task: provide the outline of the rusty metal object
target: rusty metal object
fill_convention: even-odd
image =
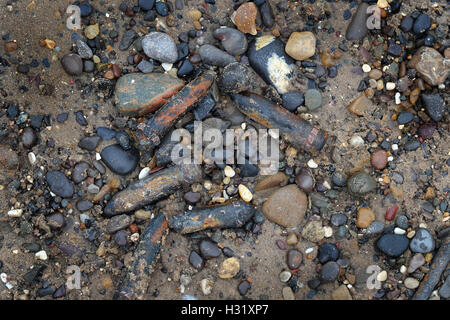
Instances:
[[[209,207],[188,211],[170,218],[169,223],[170,228],[180,233],[185,234],[213,228],[238,228],[244,226],[246,222],[252,218],[256,211],[256,209],[250,204],[241,201],[237,201],[226,205]]]
[[[121,288],[115,293],[115,298],[121,300],[140,300],[144,299],[155,264],[159,258],[159,254],[168,233],[168,223],[163,213],[159,213],[154,219],[152,219],[142,235],[139,243],[133,255],[133,264],[129,269]]]
[[[103,212],[105,216],[109,217],[128,212],[138,209],[157,200],[161,199],[168,196],[173,193],[184,185],[199,182],[202,177],[202,171],[198,165],[193,165],[181,164],[158,171],[143,179],[130,184],[127,188],[115,194],[105,207]]]
[[[192,81],[177,93],[171,97],[167,103],[155,113],[155,116],[145,124],[139,125],[137,134],[140,145],[144,147],[151,147],[158,146],[161,142],[162,139],[179,119],[185,114],[190,111],[197,101],[206,94],[208,89],[212,85],[215,78],[215,74],[211,72],[206,72],[201,75]]]
[[[295,147],[308,151],[320,151],[324,145],[328,137],[328,133],[313,125],[285,109],[258,95],[253,93],[245,93],[241,94],[235,94],[231,97],[238,103],[238,109],[243,113],[253,120],[269,128],[279,129],[282,136]]]
[[[440,280],[442,274],[446,269],[450,259],[450,238],[448,237],[442,244],[433,260],[431,264],[430,270],[426,276],[425,276],[415,294],[413,297],[413,300],[426,300],[430,297],[433,290]]]

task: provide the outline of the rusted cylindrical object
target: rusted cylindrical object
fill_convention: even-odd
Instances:
[[[308,151],[320,151],[324,145],[328,136],[327,132],[322,130],[318,127],[311,124],[307,121],[299,117],[285,109],[267,100],[261,96],[253,93],[245,93],[241,94],[235,94],[231,97],[238,103],[238,109],[243,113],[253,120],[263,125],[268,128],[278,129],[284,139],[296,147]]]
[[[165,239],[168,233],[168,224],[164,214],[160,213],[153,219],[152,219],[142,235],[139,243],[134,253],[133,258],[134,260],[132,265],[129,269],[121,288],[116,293],[115,298],[122,300],[140,300],[144,299],[155,264],[158,261],[161,248],[164,245]]]
[[[450,238],[446,238],[443,242],[432,262],[428,273],[422,281],[414,296],[413,295],[413,300],[427,300],[440,280],[442,274],[446,269],[450,259]]]
[[[158,171],[139,181],[132,183],[125,189],[115,194],[105,207],[103,212],[105,216],[110,217],[123,213],[133,211],[153,202],[166,197],[173,193],[184,185],[195,183],[200,181],[202,177],[202,171],[198,165],[190,164],[181,164]]]
[[[170,228],[183,234],[191,233],[206,229],[217,228],[238,228],[243,226],[252,218],[256,211],[252,205],[241,201],[237,201],[226,205],[209,207],[188,211],[170,218],[169,223]]]
[[[179,119],[185,114],[205,95],[215,79],[215,74],[211,72],[206,72],[201,75],[192,81],[177,93],[171,97],[165,105],[156,112],[154,117],[145,124],[138,127],[137,135],[141,146],[148,147],[158,146],[161,142],[162,139]]]

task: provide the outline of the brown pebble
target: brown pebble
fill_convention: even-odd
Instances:
[[[7,52],[11,52],[17,50],[18,46],[16,42],[12,41],[11,41],[4,43],[4,47]]]
[[[370,74],[368,74],[371,79],[377,80],[381,78],[382,76],[382,71],[377,69],[373,69],[368,73]]]
[[[115,78],[119,78],[121,75],[121,71],[120,67],[116,64],[113,64],[112,67],[113,74]]]
[[[231,16],[231,21],[235,24],[239,31],[250,34],[255,35],[257,34],[256,26],[255,23],[258,11],[255,3],[251,2],[246,2],[241,5]]]
[[[385,168],[387,164],[388,160],[388,155],[386,151],[382,150],[378,150],[372,154],[371,157],[371,163],[373,167],[379,170],[381,170]]]
[[[414,105],[417,101],[419,97],[420,93],[420,89],[418,88],[416,88],[412,90],[411,93],[409,97],[410,103]]]
[[[323,66],[328,67],[335,65],[335,61],[333,59],[331,55],[328,51],[323,51],[321,55],[321,61]]]
[[[356,226],[359,228],[368,228],[370,225],[375,219],[375,215],[373,211],[370,208],[366,207],[360,207],[358,208]]]
[[[298,269],[299,268],[302,261],[302,253],[299,251],[295,249],[292,249],[288,251],[287,256],[287,264],[290,270]]]
[[[104,78],[111,80],[115,79],[114,78],[114,74],[112,70],[108,70],[104,75]]]

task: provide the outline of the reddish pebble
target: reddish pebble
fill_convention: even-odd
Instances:
[[[137,225],[136,224],[132,224],[129,226],[129,230],[133,233],[137,233],[138,231],[139,230]]]
[[[392,221],[396,215],[397,212],[399,208],[398,205],[394,205],[386,210],[385,219],[385,220],[390,221]]]
[[[4,44],[4,47],[7,52],[11,52],[16,50],[18,48],[18,44],[17,43],[13,41],[9,41]]]
[[[433,135],[436,128],[436,125],[432,123],[428,123],[420,126],[418,130],[418,135],[423,139],[430,139]]]
[[[104,78],[111,80],[115,79],[114,78],[114,74],[112,70],[108,70],[104,75]]]
[[[276,245],[277,245],[279,249],[284,250],[288,249],[287,248],[287,247],[286,243],[282,240],[278,240],[276,241]]]
[[[121,76],[121,71],[120,67],[116,64],[113,64],[112,66],[112,70],[115,77],[118,78]]]
[[[385,168],[387,164],[388,160],[388,155],[386,151],[382,150],[378,150],[372,154],[371,157],[371,163],[373,167],[379,170],[381,170]]]

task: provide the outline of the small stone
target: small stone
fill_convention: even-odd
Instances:
[[[251,283],[246,280],[245,280],[241,282],[238,287],[238,290],[241,296],[245,296],[247,293],[251,288]]]
[[[311,111],[313,111],[322,105],[322,97],[320,91],[316,89],[308,89],[305,93],[305,104],[307,108]]]
[[[48,259],[48,257],[46,251],[42,250],[40,251],[36,253],[35,252],[35,257],[40,260],[43,260],[44,261]]]
[[[89,137],[86,137],[81,139],[79,142],[78,146],[83,149],[85,149],[89,151],[94,151],[97,147],[101,139],[99,136],[93,136]]]
[[[318,258],[320,263],[323,264],[329,261],[334,261],[338,260],[339,256],[339,249],[337,248],[335,244],[329,243],[324,243],[326,244],[321,245],[318,250]]]
[[[244,34],[238,30],[232,28],[226,27],[222,27],[217,29],[213,32],[213,36],[217,39],[220,40],[222,45],[226,52],[233,56],[243,55],[247,50],[248,44],[247,40]]]
[[[298,107],[300,107],[304,102],[304,97],[303,93],[299,92],[289,92],[282,95],[282,103],[283,107],[290,111],[296,111]]]
[[[433,86],[437,86],[443,83],[446,79],[450,73],[450,65],[446,63],[443,57],[438,51],[434,49],[429,47],[423,46],[417,51],[408,63],[408,67],[416,69],[416,70],[427,83]]]
[[[110,219],[109,220],[106,229],[108,233],[112,234],[120,230],[124,230],[125,229],[133,223],[133,217],[125,214],[121,214],[123,215],[118,215],[114,216]]]
[[[264,215],[271,221],[283,226],[288,227],[298,226],[302,221],[306,211],[307,199],[306,195],[295,185],[288,185],[288,186],[281,188],[273,193],[264,203],[261,210]]]
[[[368,99],[364,93],[362,93],[354,100],[352,102],[348,107],[350,112],[360,116],[363,116],[366,109],[371,105],[371,101]]]
[[[415,289],[419,287],[420,283],[417,279],[410,277],[409,277],[404,280],[404,284],[406,288],[414,290]]]
[[[163,63],[175,63],[178,59],[178,53],[176,45],[174,40],[168,35],[164,33],[160,32],[151,32],[145,36],[142,40],[142,46],[145,53],[148,57],[154,59]]]
[[[151,214],[152,215],[150,211],[142,210],[144,209],[140,209],[136,211],[135,210],[134,216],[135,214],[136,219],[145,220],[147,220],[151,218]]]
[[[418,253],[425,253],[432,252],[435,248],[435,241],[433,237],[429,231],[425,229],[421,228],[416,231],[416,234],[410,243],[410,247],[411,251]]]
[[[232,278],[236,275],[237,275],[240,270],[240,266],[238,258],[232,257],[223,261],[220,265],[218,270],[218,274],[221,279],[227,279]]]
[[[365,207],[359,207],[358,210],[356,225],[360,228],[368,228],[370,225],[375,219],[375,215],[373,211],[369,208]]]
[[[98,35],[100,31],[99,30],[99,25],[97,24],[93,24],[95,25],[90,25],[86,27],[85,32],[85,36],[89,39],[94,39]]]
[[[389,234],[385,234],[377,241],[376,245],[379,250],[385,254],[391,257],[398,257],[404,253],[408,249],[409,242],[408,238],[403,235]]]
[[[77,76],[82,74],[83,68],[83,62],[80,56],[76,54],[70,53],[71,54],[67,54],[61,59],[61,63],[63,67],[63,68],[69,75],[73,75]]]
[[[325,232],[323,227],[320,221],[312,221],[308,223],[307,223],[305,227],[303,228],[302,233],[302,237],[306,239],[311,242],[318,242],[322,240],[325,236]]]
[[[364,38],[368,33],[367,22],[367,10],[370,4],[363,2],[359,4],[359,5],[350,23],[347,28],[345,36],[347,40],[360,40]]]
[[[91,59],[93,55],[93,53],[91,49],[85,42],[80,39],[79,38],[76,42],[77,48],[78,49],[77,52],[79,56],[83,59]]]
[[[295,300],[295,296],[291,288],[292,287],[287,286],[285,287],[283,287],[282,292],[283,299],[288,301],[289,300]]]
[[[438,94],[434,94],[422,94],[422,99],[425,105],[425,108],[427,112],[431,119],[437,122],[441,120],[444,116],[445,110],[444,101],[442,97]]]
[[[332,295],[332,299],[335,300],[352,300],[352,296],[351,296],[349,291],[346,285],[340,285],[338,288],[333,291]]]
[[[46,174],[46,180],[49,185],[51,191],[55,194],[61,197],[66,198],[71,198],[74,192],[74,187],[71,181],[67,178],[65,174],[59,171],[51,171]]]
[[[313,33],[308,31],[302,32],[293,32],[290,36],[286,45],[285,49],[287,54],[296,60],[300,61],[305,60],[311,57],[315,54],[316,39]]]
[[[340,267],[337,263],[333,261],[328,262],[322,266],[320,273],[320,277],[321,281],[325,283],[332,282],[336,280],[339,274]]]
[[[300,251],[293,249],[292,249],[287,252],[287,264],[289,268],[289,269],[294,270],[299,268],[303,258],[302,254]]]
[[[36,132],[30,127],[25,127],[21,135],[21,141],[24,147],[28,149],[30,149],[37,144],[38,140],[38,138]]]
[[[382,282],[386,281],[388,276],[387,272],[388,271],[384,270],[379,273],[378,272],[377,278],[376,276],[377,281]]]
[[[212,45],[206,44],[201,46],[199,50],[199,54],[203,62],[206,64],[214,66],[225,67],[230,64],[237,61],[237,59],[226,52],[219,49]]]
[[[247,66],[242,64],[238,62],[233,62],[226,65],[223,70],[218,79],[218,83],[221,91],[228,94],[233,93],[238,93],[249,90],[251,87],[251,70]]]
[[[127,151],[122,148],[119,144],[115,144],[106,147],[102,150],[101,155],[102,160],[109,169],[113,172],[120,175],[126,175],[132,172],[137,166],[140,158],[139,153],[136,149],[132,148]]]
[[[388,155],[386,151],[379,149],[381,150],[378,150],[371,155],[371,163],[373,167],[379,170],[381,170],[385,168],[388,162]]]
[[[422,13],[416,19],[413,26],[413,32],[418,35],[425,33],[431,26],[431,20],[428,14]]]
[[[196,252],[197,251],[192,250],[189,257],[189,262],[192,266],[198,270],[200,270],[203,268],[204,264],[204,262],[200,255]]]
[[[127,50],[138,36],[138,34],[133,30],[132,29],[125,31],[124,34],[123,34],[119,44],[119,50],[123,51]]]
[[[214,286],[214,282],[208,279],[202,279],[200,282],[200,286],[203,294],[206,296],[210,294],[211,294],[212,290]]]
[[[241,197],[245,202],[249,202],[252,200],[253,196],[253,195],[249,189],[245,186],[241,184],[238,187],[239,194]]]
[[[284,270],[286,271],[282,271],[279,276],[280,281],[284,283],[288,282],[292,275],[291,272]]]
[[[221,251],[217,245],[217,244],[211,241],[207,240],[202,240],[200,243],[199,247],[201,255],[206,259],[210,259],[219,257],[221,255]]]
[[[315,180],[314,177],[308,169],[302,168],[300,172],[295,179],[295,181],[299,188],[308,193],[312,192],[314,188],[315,184]]]
[[[235,24],[239,31],[253,35],[257,34],[256,26],[255,24],[258,11],[256,5],[252,2],[246,2],[239,6],[239,7],[231,16],[231,21]]]
[[[356,195],[363,195],[374,191],[375,190],[377,185],[375,181],[370,175],[363,171],[360,171],[351,176],[348,180],[347,185],[350,192]]]

